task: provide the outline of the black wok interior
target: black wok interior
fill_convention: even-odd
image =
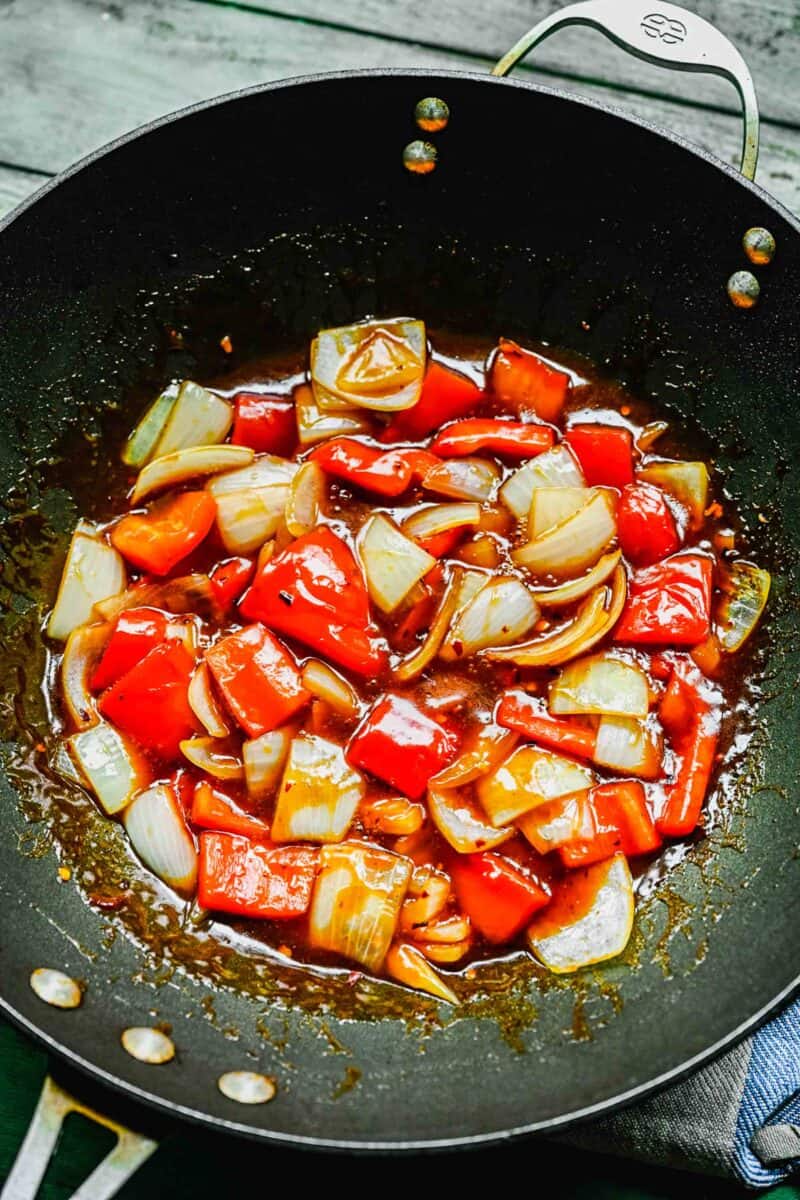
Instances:
[[[713,855],[682,865],[642,926],[634,957],[590,973],[576,985],[522,997],[513,1037],[492,1018],[490,1003],[440,1027],[417,1018],[344,1020],[218,989],[208,1010],[209,982],[155,963],[133,942],[59,881],[47,827],[28,821],[9,779],[0,780],[0,998],[13,1016],[96,1074],[165,1106],[261,1136],[364,1147],[456,1143],[557,1124],[645,1089],[724,1042],[795,987],[800,943],[800,809],[796,741],[800,725],[798,519],[800,230],[769,198],[695,152],[615,114],[535,88],[464,75],[399,72],[330,77],[246,93],[156,125],[72,173],[0,230],[1,327],[0,548],[14,566],[31,508],[43,511],[36,528],[64,532],[76,518],[69,491],[71,473],[94,470],[93,441],[124,436],[119,404],[149,395],[173,375],[207,378],[226,369],[217,341],[227,331],[240,357],[297,344],[318,328],[371,314],[405,312],[442,327],[545,341],[586,354],[642,394],[685,414],[707,432],[728,488],[759,531],[759,560],[775,572],[775,598],[760,652],[765,673],[760,735],[743,763],[729,829],[719,831]],[[753,224],[767,225],[778,239],[777,259],[762,272],[762,302],[750,313],[733,310],[724,282],[742,264],[741,234]],[[5,653],[28,653],[44,598],[36,580],[17,568],[0,576]],[[453,112],[433,175],[413,178],[401,166],[402,147],[415,136],[413,107],[425,95],[443,96]],[[259,1109],[239,1110],[216,1091],[219,1072],[256,1063],[280,1080],[277,1100]],[[175,1063],[154,1070],[127,1057],[118,1043],[123,1026],[168,1021],[179,1052]],[[85,1004],[73,1014],[44,1008],[27,986],[31,969],[58,965],[86,982]],[[38,730],[25,729],[25,680],[3,702],[0,730],[9,762]],[[168,329],[190,329],[185,349],[176,348]],[[53,461],[69,445],[69,468]]]

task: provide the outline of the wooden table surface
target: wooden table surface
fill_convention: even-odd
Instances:
[[[561,6],[554,0],[161,0],[0,0],[0,213],[11,208],[48,178],[103,143],[157,116],[198,100],[271,79],[335,69],[400,66],[487,69],[536,20]],[[540,46],[519,75],[618,106],[683,135],[731,163],[738,163],[741,129],[737,95],[722,79],[669,73],[628,58],[598,34],[571,29]],[[793,211],[800,212],[800,0],[684,0],[735,40],[748,62],[757,85],[763,122],[758,181]],[[747,1194],[731,1186],[569,1152],[568,1157],[538,1144],[502,1150],[505,1177],[552,1179],[551,1171],[561,1170],[559,1197],[626,1200],[722,1200]],[[242,1150],[246,1161],[231,1174],[228,1143],[189,1131],[172,1138],[121,1194],[127,1197],[215,1198],[261,1171],[267,1188],[277,1166],[304,1169],[289,1152]],[[0,1181],[6,1176],[30,1115],[45,1071],[45,1055],[0,1021]],[[70,1118],[58,1157],[45,1180],[42,1195],[50,1200],[68,1196],[108,1146],[108,1136],[79,1118]],[[418,1186],[427,1161],[391,1166]],[[449,1159],[451,1185],[476,1162],[473,1156]],[[772,1200],[800,1198],[800,1188],[786,1186],[771,1193]]]

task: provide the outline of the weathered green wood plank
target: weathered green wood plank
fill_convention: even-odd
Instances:
[[[389,0],[279,0],[246,0],[248,7],[296,18],[310,18],[332,26],[345,27],[497,59],[530,27],[551,12],[563,7],[569,0]],[[682,0],[683,5],[714,23],[741,49],[755,78],[764,116],[800,124],[800,9],[796,0]],[[738,113],[739,103],[735,91],[722,80],[668,72],[631,59],[601,35],[586,29],[565,30],[539,46],[528,61],[557,74],[716,105]]]
[[[0,167],[0,216],[4,215],[45,182],[47,176],[21,169]],[[0,101],[0,112],[3,106]]]
[[[126,0],[126,4],[107,7],[92,0],[12,0],[0,8],[0,162],[19,163],[44,172],[57,171],[104,142],[153,117],[196,100],[269,79],[340,67],[407,66],[488,68],[489,62],[448,52],[194,0]],[[661,98],[575,80],[568,83],[571,91],[616,104],[713,150],[729,162],[737,162],[740,136],[738,118],[722,112],[700,109]],[[761,178],[765,185],[795,211],[800,211],[800,131],[766,125]],[[554,80],[530,71],[527,78]]]

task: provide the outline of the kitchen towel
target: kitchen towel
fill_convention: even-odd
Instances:
[[[614,1153],[653,1163],[732,1177],[752,1188],[767,1188],[786,1179],[800,1164],[800,998],[755,1033],[709,1065],[679,1083],[623,1111],[575,1129],[562,1140],[590,1150]]]

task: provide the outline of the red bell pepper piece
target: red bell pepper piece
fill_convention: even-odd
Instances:
[[[592,759],[597,738],[594,730],[565,718],[557,718],[550,715],[541,702],[522,691],[513,690],[505,693],[501,698],[496,710],[495,719],[498,723],[521,734],[540,745],[559,752],[586,759]]]
[[[540,885],[506,858],[490,852],[459,856],[451,865],[452,881],[460,907],[483,937],[490,943],[507,943],[527,924],[534,913],[549,902],[550,896]]]
[[[98,707],[102,714],[123,732],[134,738],[143,748],[168,761],[180,757],[180,742],[195,735],[200,729],[188,702],[188,686],[196,662],[179,640],[169,640],[151,650],[141,661],[118,680],[99,700]]]
[[[379,437],[382,442],[415,441],[423,438],[446,422],[471,413],[482,398],[482,392],[472,380],[434,361],[428,367],[419,399],[413,407],[397,414]]]
[[[267,630],[256,623],[223,638],[210,648],[204,657],[231,714],[252,739],[283,724],[310,700],[310,694],[302,687],[300,670],[290,652]]]
[[[444,458],[455,456],[465,456],[487,451],[500,456],[518,459],[530,458],[551,448],[554,442],[554,433],[550,426],[526,422],[484,418],[473,418],[453,423],[436,436],[431,446],[432,452]]]
[[[168,780],[168,786],[171,787],[182,812],[189,818],[193,804],[196,782],[195,777],[190,770],[184,767],[178,767],[172,771]]]
[[[195,786],[191,809],[191,821],[196,827],[234,834],[251,839],[263,841],[269,838],[269,824],[247,813],[230,797],[219,788],[202,779]]]
[[[188,491],[156,501],[145,513],[129,513],[111,529],[110,538],[115,548],[133,565],[151,574],[160,576],[168,574],[174,567],[203,541],[214,523],[217,508],[212,495],[204,491]]]
[[[614,633],[614,641],[642,644],[669,643],[676,645],[696,645],[709,635],[713,564],[709,557],[699,552],[683,552],[635,573],[630,583],[628,598]]]
[[[203,907],[242,916],[269,919],[295,918],[303,915],[309,907],[319,854],[316,848],[297,845],[272,847],[252,842],[246,838],[226,833],[208,832],[200,835],[200,847],[198,869],[198,902]]]
[[[297,429],[294,403],[285,397],[264,395],[243,392],[236,395],[235,402],[236,409],[231,440],[233,444],[250,447],[257,453],[270,453],[286,457],[293,453],[297,442]]]
[[[646,566],[662,560],[680,549],[680,540],[674,518],[662,489],[643,481],[624,486],[617,512],[618,534],[620,546],[625,556],[636,566]]]
[[[272,628],[309,646],[344,668],[366,676],[373,676],[381,671],[387,660],[386,649],[377,629],[370,620],[369,599],[361,572],[349,547],[330,528],[322,527],[298,538],[263,567],[240,603],[240,610],[247,619],[262,621]]]
[[[594,787],[590,792],[588,801],[594,828],[589,836],[566,843],[560,849],[560,856],[567,867],[585,866],[608,857],[621,850],[630,857],[652,852],[661,845],[661,838],[648,809],[644,787],[638,780],[619,780]]]
[[[214,595],[222,612],[227,612],[240,597],[252,577],[255,567],[253,560],[245,557],[233,557],[217,563],[208,575]]]
[[[415,539],[420,547],[436,558],[441,558],[452,551],[461,541],[471,527],[465,525],[444,530],[427,538],[419,538]]]
[[[105,690],[145,657],[151,650],[166,640],[169,622],[168,615],[158,609],[144,607],[129,609],[120,614],[115,623],[113,631],[90,681],[90,688],[96,692]]]
[[[327,473],[365,490],[387,497],[397,497],[409,488],[415,479],[421,479],[439,460],[429,452],[414,448],[380,451],[353,438],[339,437],[326,442],[314,450],[310,456]]]
[[[460,738],[454,731],[439,724],[409,698],[387,693],[376,704],[353,735],[347,750],[347,757],[351,764],[367,771],[399,790],[411,799],[417,799],[425,792],[429,779],[445,766],[457,753]]]
[[[588,486],[609,486],[621,489],[634,482],[633,461],[633,442],[631,432],[624,427],[595,424],[578,424],[569,428],[565,434],[565,440],[578,461]]]
[[[490,371],[491,386],[497,398],[519,415],[531,411],[543,421],[556,423],[560,417],[570,386],[570,376],[551,366],[534,353],[521,347],[513,341],[500,338],[498,350],[492,360]]]
[[[715,760],[719,726],[719,713],[704,695],[697,681],[700,677],[683,663],[676,661],[671,679],[659,705],[659,715],[680,763],[674,781],[665,788],[665,803],[656,821],[657,828],[665,837],[686,837],[695,829],[699,820]]]

